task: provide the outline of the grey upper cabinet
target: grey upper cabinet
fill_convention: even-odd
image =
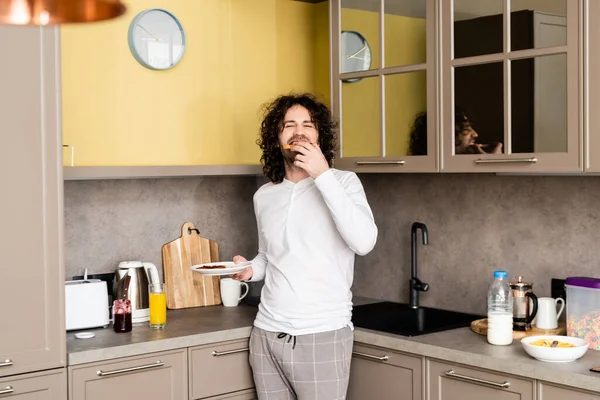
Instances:
[[[538,400],[566,400],[564,399],[573,400],[600,400],[600,393],[593,393],[563,386],[560,386],[545,382],[538,381]]]
[[[2,141],[0,148],[0,181],[2,185],[2,206],[0,210],[0,240],[3,257],[0,266],[0,313],[2,320],[0,331],[0,376],[5,376],[64,366],[66,355],[66,342],[64,326],[63,208],[63,196],[60,127],[58,32],[56,28],[0,26],[0,52],[4,56],[0,67],[0,134]]]
[[[584,52],[580,50],[583,34],[582,0],[558,0],[549,1],[523,0],[519,1],[495,0],[480,2],[469,0],[450,0],[441,2],[441,142],[441,172],[583,172],[583,145],[582,102],[583,86],[580,72]]]
[[[347,395],[347,400],[362,400],[372,398],[375,392],[378,400],[397,400],[402,399],[419,400],[424,399],[423,380],[423,358],[400,353],[387,349],[358,344],[355,344],[352,358],[349,387]]]
[[[187,351],[183,349],[175,351],[156,353],[146,356],[130,357],[117,360],[87,364],[69,367],[69,400],[101,400],[113,398],[125,398],[151,400],[188,400],[187,359]]]
[[[498,400],[535,400],[535,381],[490,372],[455,364],[427,360],[427,377],[429,400],[454,400],[475,399]]]
[[[438,172],[437,97],[436,0],[331,0],[330,5],[331,53],[331,107],[340,124],[339,149],[336,167],[361,172]]]
[[[597,1],[586,1],[585,5],[587,9],[586,17],[587,39],[585,43],[585,47],[587,55],[584,75],[587,88],[585,114],[585,120],[587,124],[585,132],[587,146],[586,147],[585,168],[586,172],[600,172],[600,114],[598,111],[600,108],[600,26],[592,16],[597,16],[600,12],[600,3]]]

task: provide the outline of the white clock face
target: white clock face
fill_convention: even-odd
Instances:
[[[139,14],[132,22],[129,29],[129,44],[132,54],[139,63],[148,68],[155,69],[168,69],[173,67],[179,62],[183,55],[185,48],[185,34],[182,26],[176,17],[167,11],[160,9],[150,9]]]
[[[365,71],[370,69],[371,65],[371,50],[369,45],[365,38],[360,33],[352,31],[345,31],[341,33],[341,72],[343,73]]]

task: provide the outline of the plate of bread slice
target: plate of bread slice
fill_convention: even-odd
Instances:
[[[214,276],[222,276],[234,274],[242,271],[252,265],[250,261],[235,264],[233,261],[227,261],[225,262],[214,262],[194,265],[190,267],[190,270],[199,273],[203,275]]]

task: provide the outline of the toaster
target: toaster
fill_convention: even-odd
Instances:
[[[106,281],[95,279],[65,281],[65,309],[66,331],[73,330],[101,327],[105,327],[109,325],[109,313],[108,294]]]

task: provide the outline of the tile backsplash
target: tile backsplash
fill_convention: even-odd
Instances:
[[[182,224],[187,221],[193,222],[200,231],[201,236],[218,241],[220,259],[230,259],[236,254],[250,254],[255,253],[257,238],[252,196],[256,189],[256,178],[240,177],[199,177],[190,178],[127,180],[75,181],[65,181],[65,261],[67,278],[82,274],[86,267],[89,273],[114,272],[120,261],[131,260],[141,260],[154,263],[162,273],[162,263],[161,246],[180,236]]]
[[[421,304],[472,312],[485,312],[485,296],[494,269],[506,269],[510,276],[520,275],[534,283],[534,290],[538,295],[549,296],[551,278],[578,275],[600,276],[597,260],[600,253],[600,177],[534,177],[469,174],[365,174],[360,176],[380,230],[377,244],[371,254],[356,259],[354,295],[407,302],[410,271],[410,228],[413,221],[425,222],[429,231],[429,245],[418,244],[419,277],[430,285],[429,291],[420,294]],[[204,236],[219,242],[221,259],[229,259],[237,253],[252,257],[256,252],[256,227],[251,197],[263,180],[255,177],[199,177],[192,178],[98,181],[65,181],[65,229],[67,277],[80,274],[87,266],[89,273],[112,272],[121,260],[142,260],[152,262],[162,269],[161,245],[179,237],[181,225],[186,221],[194,222]]]
[[[550,296],[551,277],[561,278],[575,275],[600,276],[599,260],[600,254],[600,177],[548,177],[498,176],[487,174],[404,174],[398,175],[387,174],[383,175],[360,175],[379,228],[378,242],[374,250],[366,257],[356,257],[354,294],[397,301],[408,301],[408,281],[410,277],[410,231],[412,222],[419,221],[427,225],[429,233],[429,245],[423,246],[418,233],[418,274],[422,281],[429,283],[430,291],[420,294],[421,304],[472,312],[485,312],[485,297],[494,269],[506,269],[511,278],[518,275],[533,283],[534,292],[542,296]]]

